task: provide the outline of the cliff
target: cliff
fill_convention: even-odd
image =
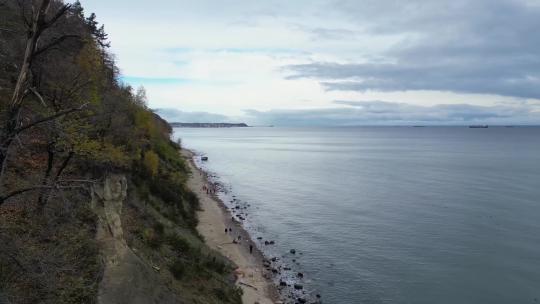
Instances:
[[[54,0],[25,1],[7,0],[0,3],[0,18],[3,29],[0,33],[0,198],[0,303],[239,303],[240,291],[234,286],[231,263],[208,247],[196,230],[199,204],[198,197],[187,188],[186,182],[191,173],[180,153],[181,148],[170,140],[172,127],[147,107],[144,89],[135,90],[119,81],[118,68],[108,50],[107,36],[93,14],[87,15],[78,1],[70,4]]]

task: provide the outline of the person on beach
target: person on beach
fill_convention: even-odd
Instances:
[[[251,255],[253,251],[253,246],[251,243],[249,246],[249,251]]]

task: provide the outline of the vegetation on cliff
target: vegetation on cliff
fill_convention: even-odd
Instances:
[[[184,186],[189,173],[178,151],[180,146],[170,141],[171,127],[146,106],[146,97],[143,87],[136,90],[121,82],[114,58],[108,51],[109,43],[103,26],[99,25],[94,14],[85,14],[80,3],[67,4],[57,0],[0,0],[0,245],[0,302],[17,303],[95,303],[103,269],[99,245],[95,239],[97,219],[89,205],[92,186],[101,182],[109,172],[128,175],[128,198],[124,219],[128,244],[137,248],[141,259],[161,266],[155,268],[167,283],[167,277],[175,277],[168,287],[188,303],[240,303],[240,295],[230,280],[231,267],[227,261],[206,247],[196,232],[198,199]]]

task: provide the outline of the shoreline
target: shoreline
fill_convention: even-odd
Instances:
[[[215,195],[209,194],[202,188],[210,184],[206,173],[195,164],[193,158],[196,154],[192,151],[182,148],[182,154],[187,160],[188,165],[192,173],[188,181],[188,186],[199,198],[202,210],[198,212],[199,222],[197,229],[204,238],[207,245],[219,252],[230,260],[238,267],[235,271],[237,278],[235,285],[243,289],[242,302],[246,304],[270,304],[281,303],[277,287],[272,280],[272,273],[264,268],[263,264],[265,256],[258,248],[248,232],[244,228],[241,223],[233,220],[233,216],[222,201]],[[233,243],[233,239],[236,239],[241,236],[240,243]],[[248,252],[250,243],[253,247],[253,253]],[[231,232],[225,233],[225,228],[232,228]]]

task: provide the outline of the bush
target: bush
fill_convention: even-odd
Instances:
[[[144,154],[144,161],[143,159],[144,166],[149,174],[153,177],[157,176],[159,164],[159,159],[158,155],[154,152],[153,151],[149,151]]]
[[[226,272],[227,268],[227,264],[215,256],[209,256],[206,261],[205,264],[206,267],[220,274],[224,274]]]
[[[160,247],[162,244],[162,240],[161,236],[156,233],[153,228],[147,228],[143,230],[142,237],[144,242],[150,246],[150,247],[155,249]]]
[[[147,184],[139,181],[137,189],[138,191],[139,197],[145,200],[150,200],[150,190]]]
[[[218,288],[213,288],[212,293],[219,299],[225,303],[242,303],[241,297],[243,293],[242,289],[238,287],[226,288],[220,287]]]
[[[186,200],[189,204],[191,208],[192,211],[199,210],[200,210],[200,204],[199,200],[197,196],[194,192],[190,191],[185,191],[185,195],[184,196]]]
[[[171,246],[174,251],[181,253],[188,253],[192,249],[191,245],[186,239],[181,236],[177,234],[172,234],[167,237],[167,243]]]
[[[183,278],[186,272],[186,266],[184,262],[181,259],[177,258],[176,258],[173,263],[169,266],[169,269],[175,278],[178,279],[178,280]]]
[[[165,227],[164,226],[161,222],[155,222],[153,226],[153,228],[157,234],[161,236],[162,235],[163,235]]]

